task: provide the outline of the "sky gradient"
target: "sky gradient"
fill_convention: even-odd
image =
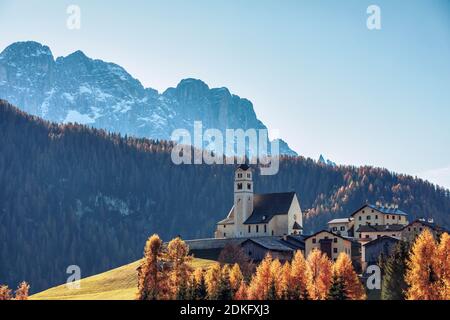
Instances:
[[[271,129],[279,129],[281,137],[299,154],[317,159],[321,153],[338,164],[369,165],[385,167],[393,171],[421,176],[450,189],[450,0],[351,0],[347,1],[315,0],[306,1],[292,0],[158,0],[110,1],[66,0],[0,0],[0,51],[15,41],[33,40],[48,45],[57,57],[80,49],[90,57],[118,63],[145,86],[162,91],[188,77],[202,79],[211,87],[228,87],[230,91],[253,102],[258,117]],[[367,6],[375,4],[381,8],[382,30],[371,31],[366,28]],[[81,7],[81,30],[68,30],[66,9],[71,3]]]

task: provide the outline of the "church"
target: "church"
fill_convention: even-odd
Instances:
[[[298,198],[295,192],[260,194],[254,194],[253,187],[253,171],[248,165],[244,164],[239,166],[235,172],[234,183],[234,204],[227,217],[223,220],[217,223],[217,228],[215,234],[215,239],[232,238],[243,238],[266,237],[270,236],[281,237],[288,235],[302,235],[303,231],[303,218]]]

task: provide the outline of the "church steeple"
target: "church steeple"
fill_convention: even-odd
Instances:
[[[248,165],[244,164],[236,168],[234,183],[234,195],[235,217],[234,216],[237,236],[242,236],[244,233],[244,222],[249,218],[253,211],[253,174],[251,169]]]

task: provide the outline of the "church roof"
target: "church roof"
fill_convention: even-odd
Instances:
[[[245,171],[246,171],[250,169],[249,165],[245,164],[242,164],[237,168],[242,170]]]
[[[260,194],[254,195],[253,211],[251,215],[243,224],[259,224],[268,223],[274,216],[287,214],[289,210],[296,192],[290,192],[288,193],[282,193]]]

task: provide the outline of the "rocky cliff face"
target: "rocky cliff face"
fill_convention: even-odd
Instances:
[[[0,54],[0,97],[20,107],[27,112],[51,121],[63,123],[75,122],[110,131],[134,136],[169,140],[174,129],[186,129],[192,132],[194,121],[202,121],[204,129],[213,128],[223,131],[227,129],[266,129],[265,125],[258,120],[251,102],[230,93],[227,88],[210,88],[202,80],[190,79],[182,80],[176,88],[170,88],[161,94],[153,89],[144,87],[121,67],[115,64],[89,58],[81,51],[75,52],[66,57],[60,57],[55,60],[50,49],[36,42],[19,42],[11,45]],[[285,142],[281,140],[280,147],[282,154],[296,156],[295,152],[290,149]]]

